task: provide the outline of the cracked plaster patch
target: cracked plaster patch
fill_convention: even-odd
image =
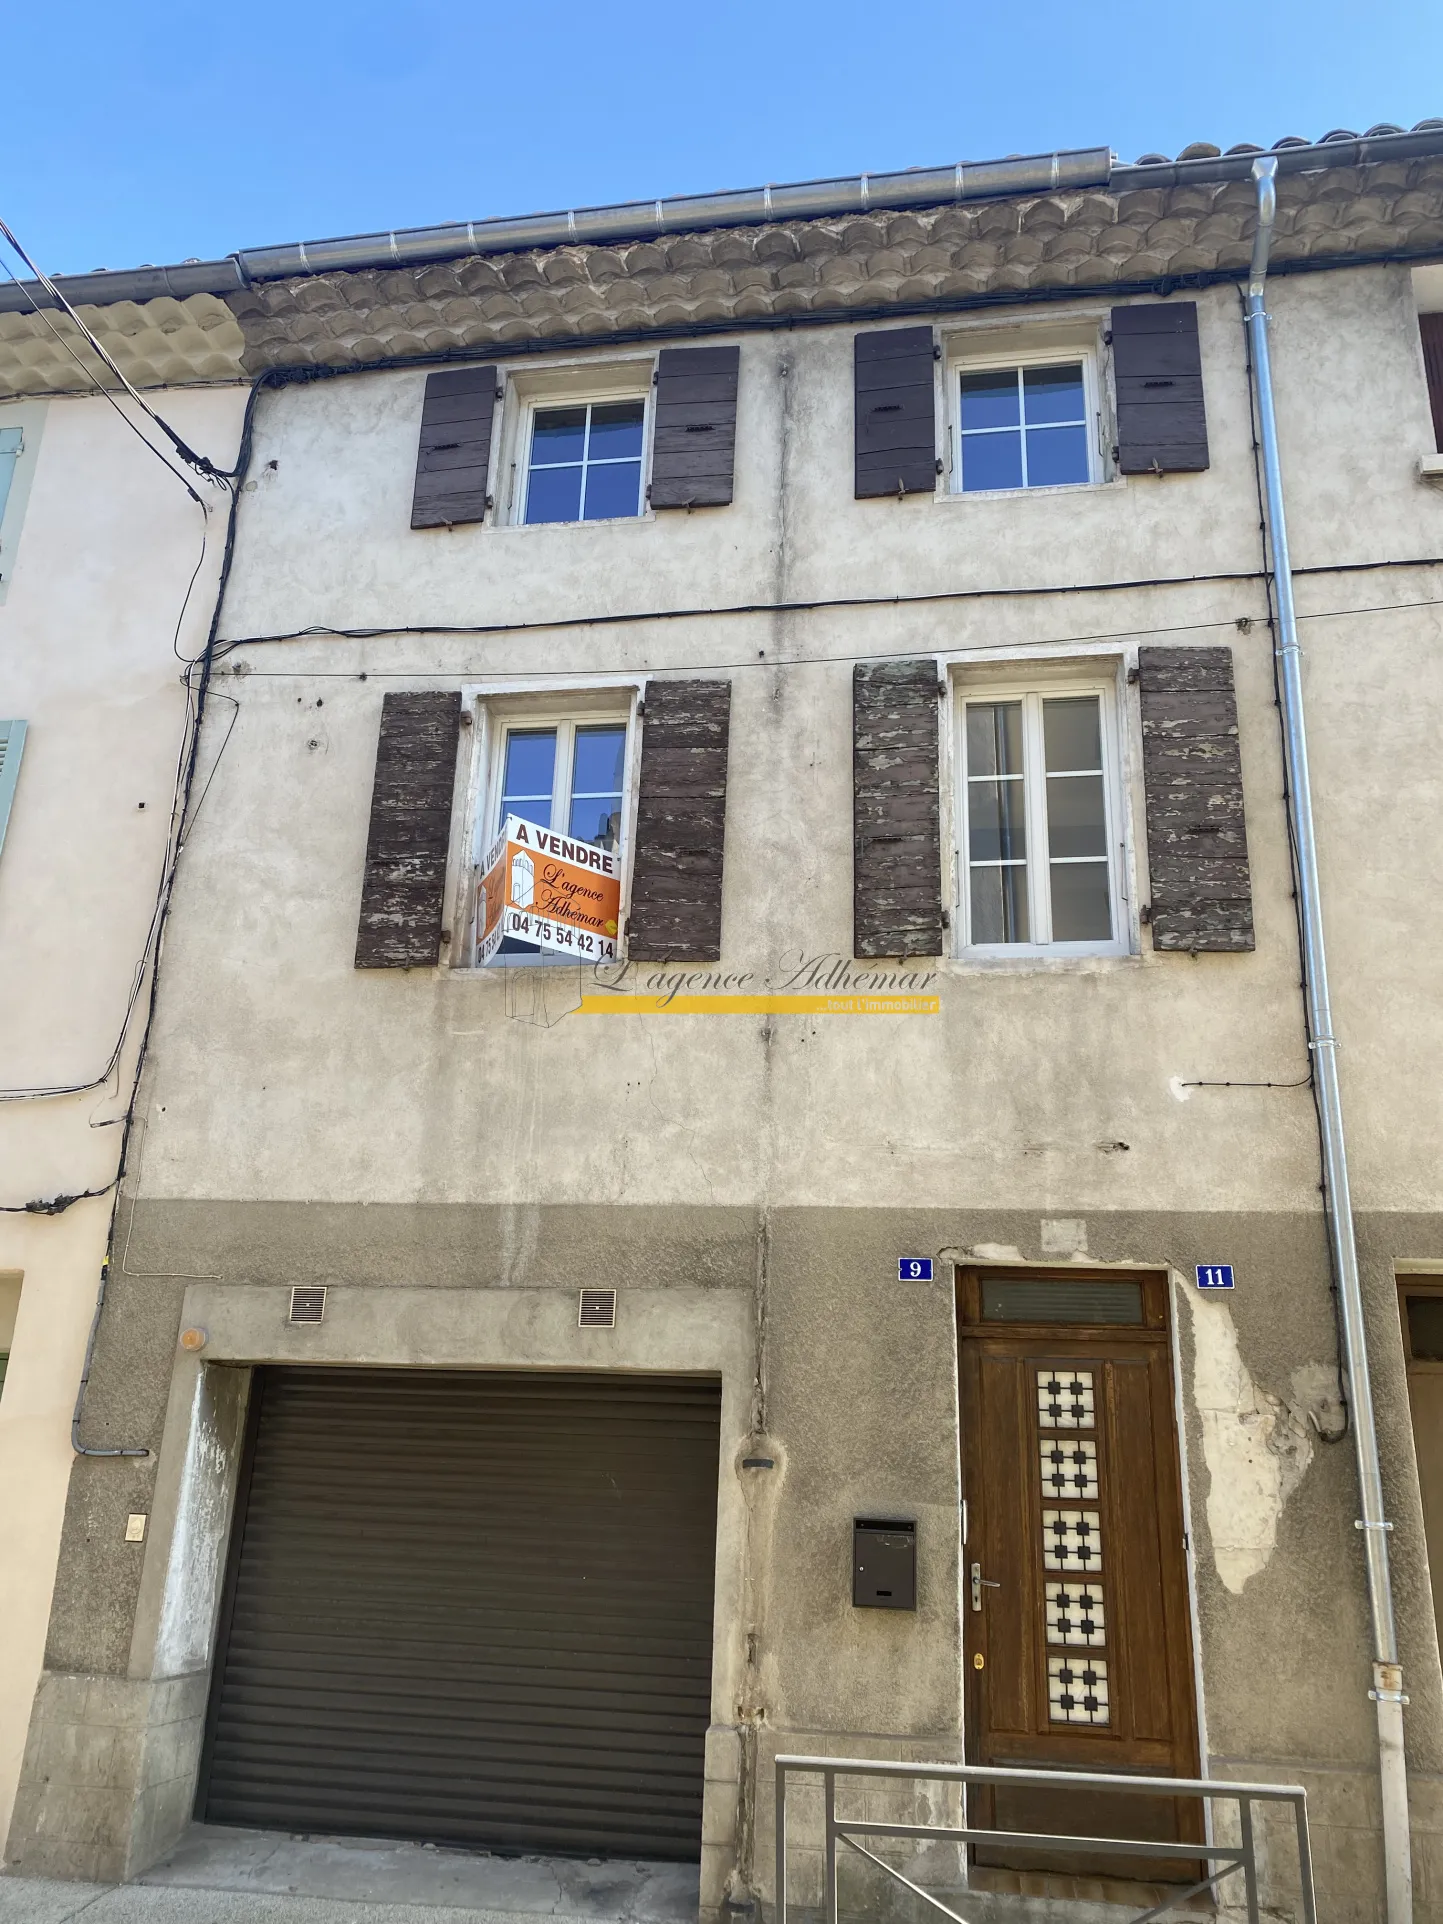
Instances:
[[[1257,1385],[1243,1362],[1229,1306],[1187,1291],[1194,1335],[1193,1398],[1202,1421],[1204,1457],[1208,1472],[1207,1517],[1216,1570],[1225,1587],[1235,1595],[1268,1564],[1275,1548],[1278,1525],[1286,1502],[1301,1481],[1313,1457],[1313,1444],[1306,1413]]]

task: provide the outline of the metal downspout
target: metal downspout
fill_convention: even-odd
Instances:
[[[1388,1924],[1411,1924],[1413,1914],[1409,1816],[1402,1713],[1404,1702],[1396,1636],[1380,1470],[1328,982],[1297,631],[1273,396],[1264,291],[1276,206],[1277,157],[1267,155],[1253,161],[1259,212],[1245,306],[1258,409],[1267,521],[1278,610],[1276,650],[1305,967],[1307,1019],[1317,1092],[1329,1235],[1339,1299],[1362,1513],[1357,1525],[1363,1536],[1374,1651],[1372,1697],[1376,1704]]]

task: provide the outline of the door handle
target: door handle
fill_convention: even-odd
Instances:
[[[980,1612],[982,1608],[982,1588],[999,1588],[1003,1587],[999,1581],[985,1579],[982,1575],[982,1567],[980,1562],[973,1562],[970,1567],[971,1606],[973,1611]]]

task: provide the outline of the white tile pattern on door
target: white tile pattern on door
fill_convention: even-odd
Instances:
[[[1099,1649],[1106,1645],[1106,1618],[1102,1587],[1096,1579],[1102,1568],[1100,1510],[1068,1506],[1042,1509],[1042,1561],[1046,1571],[1087,1573],[1089,1582],[1045,1581],[1046,1640],[1048,1644]],[[1096,1417],[1094,1374],[1091,1370],[1044,1368],[1036,1372],[1041,1485],[1044,1498],[1082,1503],[1099,1500],[1099,1465],[1096,1439],[1076,1433],[1094,1430]],[[1047,1658],[1047,1695],[1051,1722],[1105,1726],[1111,1721],[1106,1659],[1060,1656]]]

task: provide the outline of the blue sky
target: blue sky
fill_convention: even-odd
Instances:
[[[1022,5],[734,0],[720,4],[540,0],[498,7],[451,0],[252,0],[246,7],[77,0],[62,8],[11,8],[0,42],[7,77],[0,214],[50,272],[213,257],[243,246],[695,191],[1105,144],[1127,159],[1205,139],[1227,145],[1443,115],[1443,7],[1433,0],[1278,0],[1273,6],[1216,0],[1206,9],[1158,0]]]

